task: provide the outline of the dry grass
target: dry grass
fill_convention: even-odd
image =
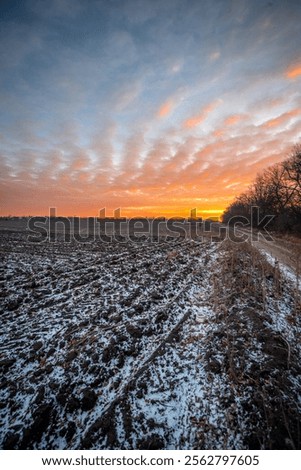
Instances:
[[[215,351],[223,351],[224,359],[218,372],[226,373],[234,396],[241,400],[249,430],[244,438],[247,447],[255,449],[285,449],[300,448],[300,414],[296,405],[296,399],[291,387],[291,374],[301,373],[296,345],[291,343],[283,334],[278,333],[270,327],[272,320],[270,316],[272,305],[278,306],[278,302],[283,301],[285,292],[285,280],[280,271],[278,262],[272,265],[249,243],[237,244],[225,241],[222,245],[216,271],[212,276],[212,284],[213,288],[212,301],[216,315],[215,320],[215,331],[208,339],[208,347],[212,349],[206,354],[211,361],[213,373],[217,373],[214,358]],[[229,417],[229,427],[236,433],[235,423],[241,412],[236,405],[231,404],[231,409],[224,410]],[[259,363],[253,362],[249,353],[253,350],[262,351]],[[292,292],[290,318],[296,324],[296,311]],[[248,400],[241,398],[248,395]]]

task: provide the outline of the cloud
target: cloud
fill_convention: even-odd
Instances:
[[[78,152],[73,155],[68,169],[71,173],[78,172],[82,170],[89,170],[90,163],[90,159],[88,154],[87,151],[83,150],[79,150]]]
[[[262,124],[262,127],[268,128],[272,128],[280,126],[285,124],[294,117],[295,117],[301,114],[301,110],[298,108],[292,110],[282,114],[279,116],[275,118],[271,119],[267,121]]]
[[[170,69],[171,73],[175,74],[179,73],[182,68],[183,64],[181,63],[177,62],[173,64]]]
[[[172,110],[174,105],[172,101],[170,100],[168,100],[160,106],[158,113],[157,112],[158,117],[163,118],[170,114]]]
[[[124,111],[128,106],[133,105],[135,101],[139,96],[142,91],[142,85],[140,81],[135,82],[130,84],[123,85],[121,89],[118,83],[118,90],[114,93],[112,97],[112,105],[114,110],[118,112]]]
[[[221,55],[221,52],[219,51],[215,51],[211,53],[209,57],[209,59],[212,63],[213,62],[219,59]]]
[[[183,126],[186,128],[191,128],[195,127],[199,125],[206,120],[210,113],[212,113],[218,105],[218,101],[214,101],[206,106],[199,115],[189,118],[184,122]]]
[[[301,77],[301,64],[297,64],[299,65],[294,65],[289,68],[286,72],[286,74],[285,74],[288,79],[294,79],[299,77],[300,75]]]
[[[214,136],[215,130],[202,137],[187,135],[186,131],[179,129],[177,134],[170,130],[154,140],[148,140],[146,133],[134,134],[124,141],[120,149],[121,155],[120,165],[116,168],[113,163],[116,149],[113,144],[117,137],[117,127],[112,123],[108,127],[100,129],[89,145],[93,158],[85,147],[72,143],[79,140],[75,133],[80,131],[75,127],[69,128],[69,138],[61,141],[62,151],[54,151],[41,156],[48,163],[38,175],[38,179],[33,178],[40,156],[36,151],[19,156],[22,162],[17,164],[22,170],[14,176],[6,176],[4,186],[2,211],[7,213],[16,211],[19,203],[19,213],[47,213],[49,207],[56,206],[60,214],[95,215],[101,207],[106,206],[109,211],[121,206],[124,215],[142,214],[159,214],[180,215],[189,214],[189,208],[197,206],[201,210],[221,210],[240,192],[246,189],[258,172],[267,166],[285,157],[288,147],[295,142],[299,134],[298,122],[289,128],[284,127],[278,134],[271,135],[268,126],[257,126],[251,123],[250,118],[237,120],[235,127],[238,131],[235,135],[227,131],[217,140]],[[281,116],[284,124],[292,116],[298,118],[299,114],[295,108]],[[223,122],[236,114],[224,118]],[[234,126],[228,125],[229,131]],[[63,139],[64,131],[59,138]],[[34,193],[36,198],[31,202]]]
[[[55,0],[44,9],[44,0],[27,0],[6,11],[2,26],[0,54],[3,73],[0,94],[2,113],[0,124],[1,158],[2,213],[46,213],[49,206],[56,204],[60,213],[94,215],[103,204],[109,208],[124,207],[128,215],[144,208],[154,214],[161,211],[189,214],[189,208],[198,204],[206,210],[222,208],[251,182],[258,170],[285,157],[288,149],[300,140],[301,110],[299,83],[301,64],[295,61],[301,47],[300,21],[301,15],[296,2],[275,1],[272,6],[256,0],[256,8],[250,8],[248,0],[206,2],[173,0],[140,0],[84,2],[80,0]]]
[[[226,126],[232,126],[240,122],[244,117],[241,115],[231,115],[225,119],[224,124]]]

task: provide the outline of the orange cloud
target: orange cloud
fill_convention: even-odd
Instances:
[[[294,79],[300,76],[301,76],[301,64],[297,65],[295,65],[289,68],[286,72],[286,77],[290,79]]]
[[[242,119],[242,116],[240,115],[232,115],[225,119],[224,124],[224,125],[229,126],[235,125],[237,123]]]
[[[200,116],[192,118],[189,119],[185,121],[184,126],[184,127],[188,128],[195,127],[202,123],[206,118],[206,116],[202,115],[200,115]]]
[[[262,127],[267,128],[276,127],[282,124],[283,124],[291,118],[296,116],[300,114],[301,112],[301,110],[297,108],[294,109],[279,116],[273,119],[269,120],[262,124]]]
[[[300,135],[300,122],[301,112],[296,104],[295,108],[258,126],[249,122],[252,115],[240,114],[242,120],[239,124],[239,133],[230,133],[231,128],[224,127],[212,130],[212,134],[203,136],[191,135],[187,136],[185,130],[177,131],[180,138],[173,141],[174,134],[167,133],[148,144],[143,133],[134,134],[123,144],[117,166],[114,162],[114,131],[100,134],[99,139],[94,139],[89,149],[64,145],[63,152],[58,148],[43,154],[44,165],[39,166],[39,154],[33,151],[20,157],[20,165],[14,168],[8,158],[0,159],[0,172],[2,180],[0,213],[4,215],[47,214],[50,207],[56,207],[60,215],[73,215],[92,216],[98,214],[99,208],[106,207],[108,214],[113,214],[113,210],[121,206],[121,213],[126,216],[145,215],[175,215],[188,216],[191,208],[197,207],[200,214],[212,214],[220,212],[252,182],[258,172],[269,165],[281,160],[287,155],[289,142],[296,142]],[[229,126],[239,121],[234,113],[227,116]],[[213,103],[204,109],[202,115],[215,108]],[[282,132],[272,132],[283,122]]]
[[[78,171],[83,170],[89,166],[89,159],[88,155],[84,152],[78,152],[77,156],[76,154],[75,156],[71,164],[70,163],[69,171]]]
[[[192,128],[197,126],[203,122],[204,121],[205,121],[209,114],[216,108],[217,104],[216,100],[215,102],[211,103],[204,108],[200,115],[187,119],[183,124],[185,128]]]
[[[169,100],[170,101],[166,101],[160,108],[158,112],[158,116],[161,118],[166,117],[172,111],[173,103]]]

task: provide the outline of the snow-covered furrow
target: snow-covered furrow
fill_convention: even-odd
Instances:
[[[166,244],[162,245],[112,245],[96,247],[78,245],[75,257],[74,248],[70,246],[70,260],[55,251],[57,247],[49,244],[48,253],[44,246],[45,257],[40,256],[41,246],[37,246],[38,256],[12,252],[5,255],[1,275],[5,284],[5,295],[2,299],[4,310],[2,318],[3,331],[1,364],[6,373],[2,395],[2,414],[10,424],[8,431],[6,426],[2,428],[3,437],[13,442],[18,439],[21,447],[36,445],[26,433],[19,433],[20,422],[31,431],[36,419],[43,421],[43,413],[51,425],[48,404],[57,403],[57,416],[63,412],[70,416],[70,420],[83,423],[77,431],[66,431],[69,442],[74,442],[106,406],[137,372],[181,320],[186,302],[185,291],[192,272],[200,267],[199,255],[204,256],[203,247],[197,247],[189,243],[183,246]],[[58,435],[62,430],[58,429],[49,436],[49,445],[68,447],[68,441]]]
[[[0,443],[3,448],[93,448],[97,449],[116,448],[132,449],[247,448],[253,445],[274,445],[277,425],[271,415],[270,441],[257,434],[258,421],[265,430],[263,411],[272,405],[265,397],[269,394],[286,406],[296,399],[299,381],[297,374],[300,349],[295,343],[300,333],[295,292],[278,274],[273,267],[263,266],[264,260],[257,261],[247,249],[233,250],[222,243],[214,243],[177,240],[155,243],[144,242],[123,244],[94,242],[82,244],[47,243],[34,245],[27,242],[25,233],[5,234],[0,238],[1,254],[0,282],[2,287],[0,367],[2,371],[0,398]],[[273,384],[272,393],[267,384]]]

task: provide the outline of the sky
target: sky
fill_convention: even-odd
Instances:
[[[109,216],[119,207],[123,216],[186,216],[196,207],[199,215],[219,216],[234,198],[247,188],[260,170],[287,157],[301,136],[301,0],[0,0],[0,215],[46,215],[53,206],[59,215],[96,216],[103,207]]]

